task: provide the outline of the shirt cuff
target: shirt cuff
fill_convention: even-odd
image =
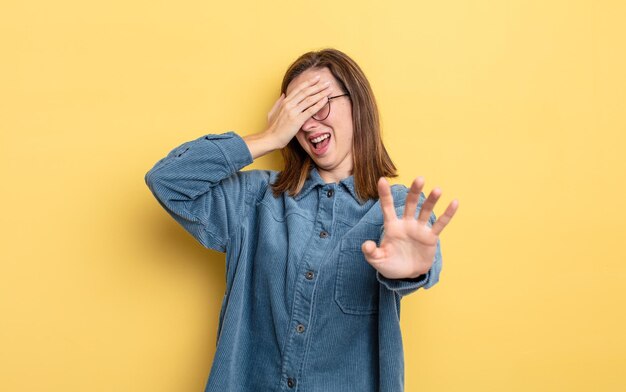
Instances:
[[[207,134],[201,138],[214,142],[217,147],[219,148],[229,165],[232,172],[236,172],[240,170],[244,167],[252,163],[253,159],[250,151],[247,145],[241,136],[231,131],[221,134]]]
[[[377,280],[387,288],[387,289],[400,292],[400,294],[405,295],[410,292],[414,291],[423,286],[427,283],[430,273],[430,269],[428,272],[419,276],[415,278],[393,279],[381,275],[379,271],[376,272]]]

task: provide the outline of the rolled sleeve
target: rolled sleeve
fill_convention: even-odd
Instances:
[[[249,192],[258,182],[254,177],[259,177],[255,171],[245,172],[239,170],[253,162],[251,154],[244,140],[233,131],[221,134],[208,134],[183,144],[170,151],[167,156],[158,161],[145,175],[145,182],[159,202],[175,220],[179,223],[205,247],[224,252],[229,239],[237,229],[244,216]]]

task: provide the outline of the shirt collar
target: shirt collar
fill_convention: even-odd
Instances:
[[[354,177],[353,175],[350,176],[340,181],[340,185],[341,184],[347,189],[350,194],[359,204],[363,204],[365,202],[360,199],[355,190]]]
[[[313,166],[309,173],[309,176],[305,182],[302,189],[299,194],[294,197],[295,200],[299,200],[307,194],[313,189],[317,186],[323,186],[327,184],[321,177],[318,171],[317,167]],[[364,204],[359,198],[356,192],[354,184],[354,179],[353,175],[343,179],[339,182],[348,192],[359,204]]]
[[[295,200],[299,200],[305,196],[314,188],[319,185],[324,187],[325,182],[318,173],[317,169],[314,165],[310,170],[309,175],[304,184],[301,190],[294,198]]]

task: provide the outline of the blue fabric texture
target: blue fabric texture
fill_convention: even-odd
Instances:
[[[379,245],[383,232],[383,215],[378,200],[371,199],[361,203],[356,194],[352,175],[337,183],[325,183],[314,167],[301,192],[295,198],[284,194],[274,198],[271,187],[279,172],[267,170],[241,170],[253,161],[247,145],[237,133],[230,131],[222,134],[208,134],[178,146],[153,166],[145,175],[145,182],[162,207],[203,246],[226,254],[226,288],[219,317],[216,352],[205,390],[210,392],[285,391],[316,392],[373,391],[392,392],[404,390],[404,358],[400,325],[400,299],[420,288],[428,289],[438,282],[442,262],[439,242],[432,268],[416,279],[387,279],[368,264],[361,250],[363,241],[373,240]],[[397,216],[402,215],[408,188],[402,185],[391,185]],[[418,214],[425,199],[423,192],[418,203]],[[437,217],[432,213],[428,224],[432,225]]]

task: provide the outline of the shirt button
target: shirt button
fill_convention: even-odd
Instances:
[[[303,333],[305,330],[305,326],[302,324],[298,324],[296,328],[297,332],[299,333]]]
[[[329,198],[333,196],[334,192],[332,189],[331,189],[327,191],[327,197]]]
[[[325,231],[321,231],[319,235],[322,238],[326,238],[328,237],[328,233]]]
[[[314,273],[311,271],[307,271],[305,275],[306,279],[308,280],[312,280],[314,276]]]
[[[287,384],[289,388],[293,388],[295,385],[295,379],[289,378],[288,377]]]

